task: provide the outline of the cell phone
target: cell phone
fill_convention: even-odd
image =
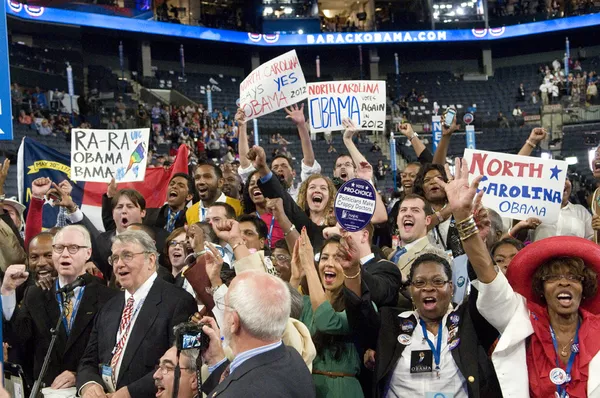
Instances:
[[[452,126],[453,123],[456,116],[456,109],[455,109],[451,107],[447,109],[444,116],[444,124],[447,128],[451,126]]]

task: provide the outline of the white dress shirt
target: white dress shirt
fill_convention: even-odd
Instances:
[[[442,345],[440,357],[439,379],[435,368],[435,364],[432,359],[433,372],[410,374],[411,352],[419,350],[431,350],[424,337],[417,311],[407,311],[400,314],[399,318],[407,318],[414,314],[417,320],[412,336],[410,344],[406,346],[393,371],[390,381],[388,397],[421,397],[425,398],[440,393],[457,398],[468,398],[468,393],[466,381],[456,364],[448,347],[448,330],[446,326],[447,317],[453,310],[451,305],[442,320]],[[427,336],[437,346],[437,337],[427,330]]]
[[[428,234],[429,240],[432,245],[442,250],[447,250],[447,242],[448,232],[451,220],[450,218],[439,224],[437,227],[431,229]],[[439,234],[437,233],[439,229]]]
[[[532,241],[537,241],[546,238],[556,236],[574,236],[584,238],[590,240],[594,239],[594,231],[592,228],[592,216],[586,208],[577,204],[573,204],[569,202],[565,207],[561,208],[557,223],[553,225],[542,223],[534,230],[530,231],[530,237]]]
[[[124,343],[121,355],[116,365],[114,380],[118,380],[121,364],[126,352],[128,342],[134,328],[138,316],[141,311],[141,307],[147,296],[153,284],[157,277],[157,273],[155,271],[134,293],[133,295],[126,290],[124,291],[125,297],[125,304],[132,295],[134,299],[132,317],[130,322],[129,331]],[[117,344],[117,340],[115,338],[115,345]]]

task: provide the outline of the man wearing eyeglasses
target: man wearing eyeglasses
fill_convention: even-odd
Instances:
[[[89,343],[80,363],[77,378],[78,393],[84,398],[97,397],[107,397],[107,392],[112,398],[147,397],[154,396],[157,391],[153,379],[154,367],[163,353],[170,347],[174,338],[173,326],[185,321],[197,310],[196,301],[187,292],[157,277],[157,252],[154,242],[145,232],[127,230],[114,237],[112,248],[112,254],[109,260],[118,281],[125,291],[119,294],[109,301],[99,313],[93,329]]]
[[[187,350],[182,350],[178,361],[181,372],[180,375],[178,393],[176,398],[193,398],[198,396],[198,383],[196,373],[197,365],[197,361],[199,354],[199,349],[191,349]],[[154,382],[158,392],[156,397],[172,398],[173,394],[175,367],[177,364],[177,348],[174,346],[167,350],[160,360],[153,375]]]
[[[34,378],[38,377],[52,336],[50,330],[55,327],[62,311],[63,321],[58,331],[58,336],[46,375],[43,380],[45,385],[57,389],[66,388],[75,386],[77,366],[89,340],[95,315],[112,296],[116,293],[104,286],[94,277],[85,273],[85,265],[92,252],[89,232],[81,226],[67,226],[60,230],[53,239],[52,250],[52,261],[59,277],[49,290],[44,290],[40,287],[32,285],[27,290],[20,306],[16,306],[15,290],[27,280],[29,273],[25,265],[17,264],[8,267],[1,287],[3,315],[11,332],[6,335],[15,341],[6,341],[10,344],[31,344],[34,348]],[[73,282],[80,276],[85,280],[86,284],[66,294],[57,294],[57,290]]]

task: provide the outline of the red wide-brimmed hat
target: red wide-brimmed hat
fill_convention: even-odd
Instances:
[[[516,255],[511,262],[506,275],[509,282],[515,291],[523,296],[529,301],[545,306],[543,301],[533,293],[532,284],[533,276],[537,268],[552,258],[563,257],[572,257],[581,258],[586,266],[594,270],[600,276],[600,245],[588,240],[577,237],[558,236],[540,240],[527,246]],[[582,300],[581,307],[594,314],[600,314],[600,294],[596,293],[596,295]]]

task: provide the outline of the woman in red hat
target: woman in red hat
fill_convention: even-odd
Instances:
[[[481,177],[476,177],[470,185],[468,179],[468,167],[465,161],[456,160],[456,179],[448,183],[440,182],[446,191],[450,207],[456,220],[462,244],[479,279],[473,283],[479,292],[477,306],[480,312],[502,335],[492,356],[493,361],[504,397],[600,397],[600,296],[597,291],[600,268],[600,247],[592,242],[576,237],[556,237],[540,240],[523,249],[512,261],[506,276],[496,270],[485,244],[480,237],[473,218],[473,202]]]

